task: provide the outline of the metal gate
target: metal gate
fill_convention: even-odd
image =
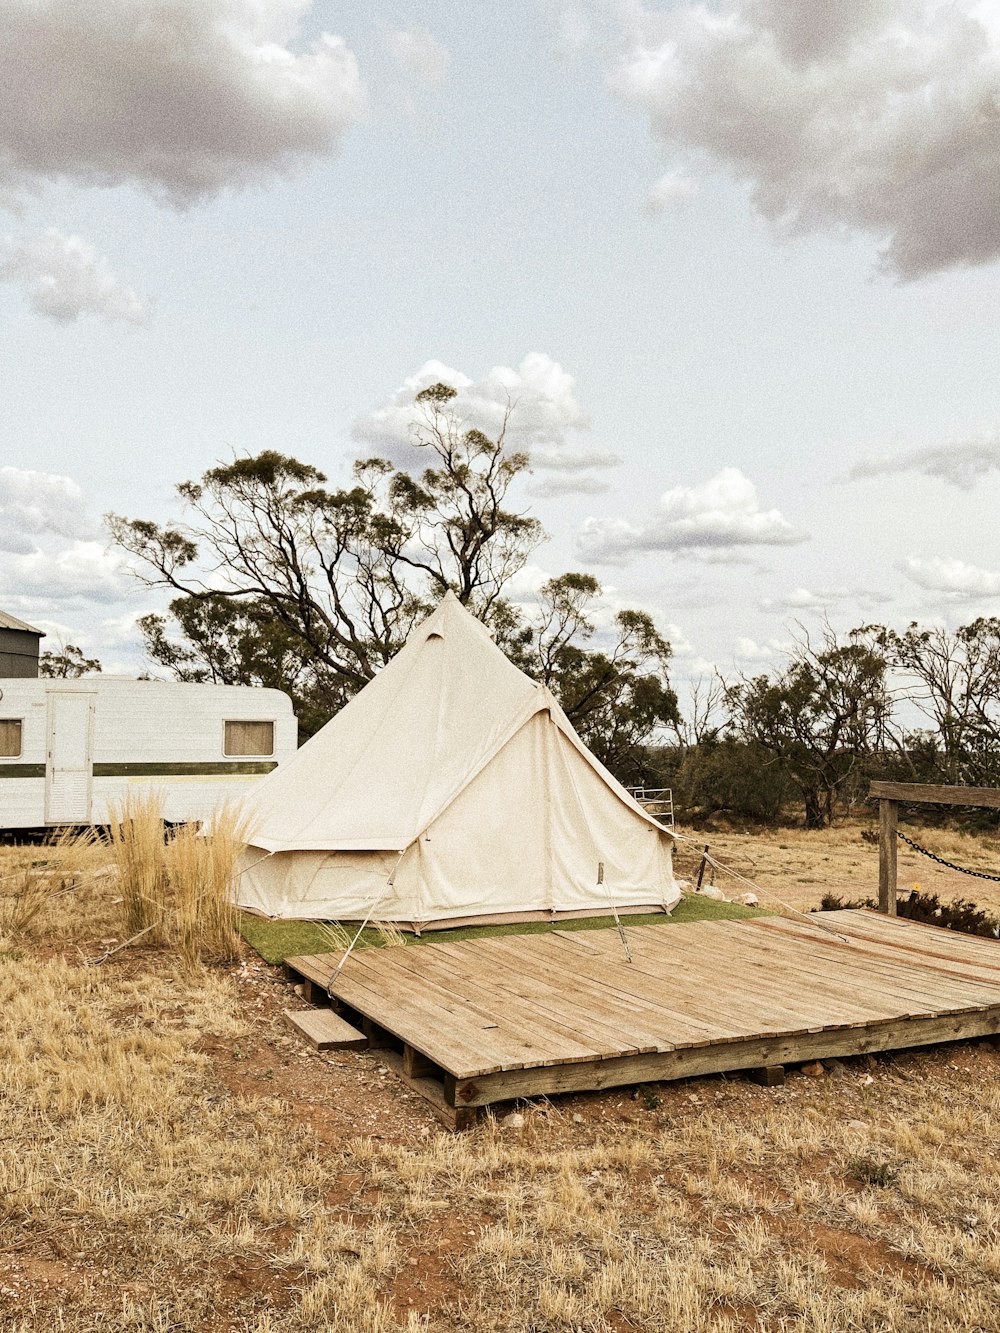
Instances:
[[[47,730],[45,808],[45,823],[89,823],[91,819],[92,741],[95,692],[57,690],[47,693]]]

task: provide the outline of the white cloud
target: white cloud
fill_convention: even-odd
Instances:
[[[548,474],[530,483],[529,494],[539,498],[552,498],[573,494],[601,494],[610,490],[610,483],[596,475],[595,471],[620,466],[622,460],[610,451],[539,447],[531,449],[531,464],[533,471]]]
[[[694,181],[679,172],[671,171],[661,176],[649,190],[646,200],[646,210],[654,215],[679,208],[695,197],[698,192],[698,188]]]
[[[108,546],[103,534],[89,516],[86,497],[78,484],[69,477],[5,467],[0,469],[0,607],[47,632],[46,648],[57,649],[61,643],[74,643],[101,659],[105,670],[134,671],[142,667],[140,638],[134,620],[163,601],[163,595],[148,592],[130,574],[127,559],[120,550]]]
[[[694,648],[683,629],[674,622],[667,622],[663,627],[662,631],[671,645],[675,657],[689,658],[694,656]]]
[[[310,8],[310,0],[100,0],[100,4],[82,4],[77,0],[6,0],[0,10],[0,189],[28,190],[49,179],[104,186],[135,184],[182,207],[227,188],[265,182],[311,159],[327,157],[336,150],[342,132],[363,110],[363,92],[355,58],[341,38],[324,33],[305,48],[297,39],[300,21]]]
[[[440,86],[444,83],[450,56],[445,47],[428,30],[417,26],[390,32],[387,39],[391,55],[399,71],[408,77],[431,86]]]
[[[39,536],[50,534],[72,539],[89,539],[95,535],[95,528],[87,515],[85,498],[79,485],[68,476],[5,466],[0,468],[0,551],[25,555],[35,551]]]
[[[763,662],[771,660],[775,656],[776,648],[775,643],[761,644],[746,636],[739,636],[734,643],[734,656],[738,661],[751,662]]]
[[[610,490],[610,483],[601,478],[588,473],[577,475],[570,473],[556,473],[531,482],[527,492],[535,498],[555,498],[575,494],[601,494]]]
[[[676,657],[689,657],[694,650],[684,630],[677,623],[667,620],[662,606],[641,596],[637,596],[612,584],[602,584],[600,593],[589,606],[588,613],[595,625],[597,640],[606,644],[618,633],[615,618],[618,612],[626,609],[643,611],[650,615],[657,626],[670,643]],[[542,586],[554,577],[553,571],[530,562],[516,573],[507,584],[506,594],[528,619],[532,619],[536,611]]]
[[[805,540],[807,535],[794,528],[777,509],[762,510],[754,484],[738,469],[730,467],[722,470],[700,486],[671,488],[662,494],[658,510],[647,520],[637,524],[625,519],[587,518],[577,538],[578,548],[585,557],[601,562],[617,562],[636,554],[656,552],[688,552],[696,555],[729,557],[740,548],[787,545]]]
[[[387,404],[354,421],[353,437],[368,449],[375,449],[401,466],[420,468],[428,464],[427,451],[413,444],[413,423],[420,418],[414,404],[417,393],[439,381],[459,391],[451,406],[467,427],[479,429],[495,439],[509,413],[505,438],[512,447],[529,452],[534,471],[558,474],[533,483],[532,493],[541,496],[575,493],[598,493],[608,488],[593,472],[620,465],[620,458],[607,450],[576,450],[567,444],[568,434],[586,429],[590,424],[576,397],[576,380],[546,353],[528,353],[516,368],[495,365],[481,380],[473,381],[468,375],[435,359],[427,362],[398,389]]]
[[[849,590],[843,588],[827,589],[814,592],[803,587],[797,587],[781,598],[767,600],[762,604],[767,610],[778,607],[791,610],[820,609],[829,604],[846,600],[850,595]]]
[[[577,473],[595,468],[599,469],[616,467],[622,463],[619,456],[608,451],[534,448],[532,452],[532,465],[537,468],[556,471]]]
[[[73,322],[82,314],[97,314],[109,321],[144,322],[148,313],[147,306],[134,290],[122,283],[102,256],[80,237],[52,229],[30,240],[16,241],[8,237],[0,242],[0,280],[21,287],[34,311],[60,322]]]
[[[912,472],[948,482],[964,490],[971,490],[977,482],[992,472],[1000,471],[1000,436],[990,433],[978,439],[942,446],[934,446],[914,450],[895,456],[860,461],[851,468],[848,477],[852,480]]]
[[[653,131],[683,166],[693,157],[722,168],[750,184],[757,209],[787,234],[817,229],[858,230],[878,238],[886,267],[906,279],[953,267],[986,263],[1000,255],[1000,10],[978,0],[727,0],[711,5],[686,1],[664,12],[626,6],[630,45],[612,80],[622,94],[647,112]]]
[[[910,556],[904,563],[903,568],[908,577],[921,588],[955,601],[969,600],[979,597],[1000,597],[1000,572],[988,570],[954,558]]]
[[[0,470],[0,607],[53,634],[56,640],[121,647],[121,633],[115,639],[109,627],[148,608],[150,598],[128,574],[126,561],[120,550],[109,549],[97,524],[90,517],[86,495],[71,477],[3,466]]]
[[[124,565],[120,553],[96,541],[75,541],[58,549],[37,549],[28,554],[14,556],[0,571],[0,584],[20,597],[31,596],[55,603],[78,599],[103,603],[116,603],[121,601],[128,591]]]
[[[830,607],[847,603],[863,608],[884,604],[893,600],[890,595],[868,589],[843,586],[821,588],[814,590],[799,586],[781,596],[762,600],[759,607],[766,611],[825,611]]]

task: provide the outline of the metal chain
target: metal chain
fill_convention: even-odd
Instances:
[[[897,837],[919,853],[939,864],[960,873],[985,880],[1000,883],[1000,875],[995,875],[966,868],[949,861],[933,853],[910,838],[897,829]]]

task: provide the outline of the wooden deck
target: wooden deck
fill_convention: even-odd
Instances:
[[[361,951],[352,955],[332,987],[335,1007],[384,1051],[387,1062],[434,1103],[443,1119],[460,1127],[491,1102],[916,1046],[1000,1032],[1000,944],[871,912],[850,910],[822,914],[822,923],[777,917],[671,925],[624,926],[633,961],[627,962],[616,929],[546,933]],[[290,958],[285,965],[314,1002],[323,1002],[337,955]]]

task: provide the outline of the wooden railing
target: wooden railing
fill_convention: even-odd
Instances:
[[[897,883],[897,842],[898,808],[900,803],[922,803],[979,807],[1000,809],[1000,788],[972,787],[875,781],[871,783],[869,797],[879,801],[879,910],[890,915],[896,915]]]

